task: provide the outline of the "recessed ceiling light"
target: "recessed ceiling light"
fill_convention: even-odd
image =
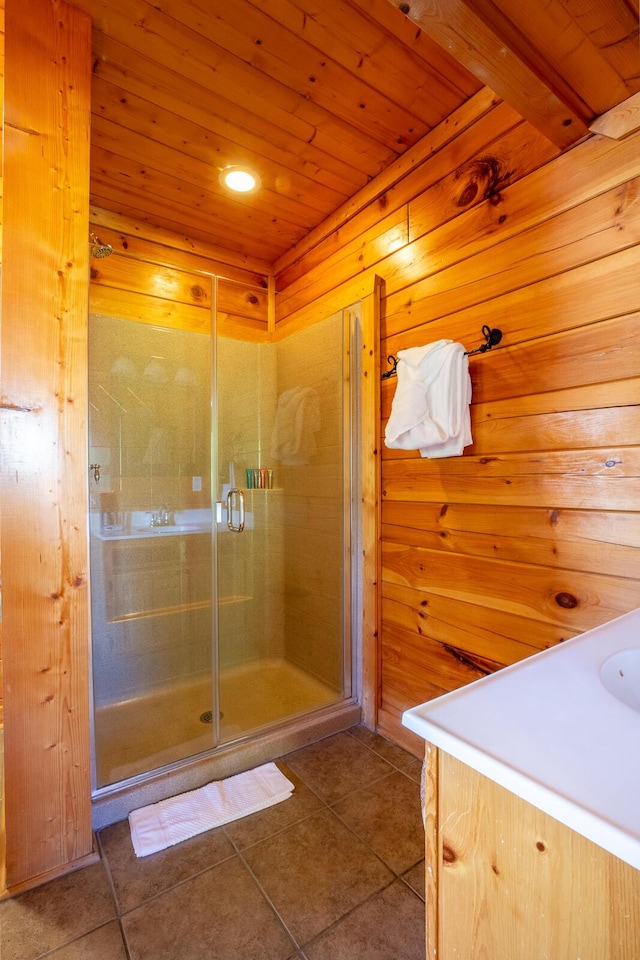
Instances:
[[[255,173],[247,168],[236,165],[225,167],[220,173],[219,180],[222,185],[233,191],[245,193],[258,189],[261,184],[259,176]]]

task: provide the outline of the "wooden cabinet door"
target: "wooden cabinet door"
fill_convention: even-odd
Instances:
[[[437,833],[430,831],[435,843],[427,844],[427,871],[431,868],[438,885],[437,900],[428,905],[431,949],[430,960],[496,960],[501,957],[516,960],[636,960],[640,954],[640,873],[515,795],[441,751],[437,761],[437,790],[430,793],[427,827],[434,822],[433,808],[437,801]]]

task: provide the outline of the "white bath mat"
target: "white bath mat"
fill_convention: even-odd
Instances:
[[[280,802],[291,796],[294,786],[279,770],[274,763],[268,763],[254,769],[133,811],[129,815],[132,842],[137,857],[147,856],[213,828],[240,818]]]

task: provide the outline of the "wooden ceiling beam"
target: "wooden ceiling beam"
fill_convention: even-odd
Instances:
[[[444,48],[474,75],[498,94],[552,142],[561,148],[566,148],[588,134],[588,128],[579,112],[553,86],[531,67],[528,59],[512,40],[510,45],[504,36],[469,4],[459,0],[412,0],[408,3],[390,0],[396,6],[425,33]]]

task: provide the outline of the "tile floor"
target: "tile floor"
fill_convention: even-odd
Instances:
[[[421,764],[416,758],[359,725],[284,756],[277,765],[295,784],[294,796],[280,804],[138,861],[133,853],[127,820],[102,829],[98,836],[102,861],[0,904],[0,954],[3,960],[35,960],[42,957],[70,960],[424,960],[424,842],[419,795]]]

